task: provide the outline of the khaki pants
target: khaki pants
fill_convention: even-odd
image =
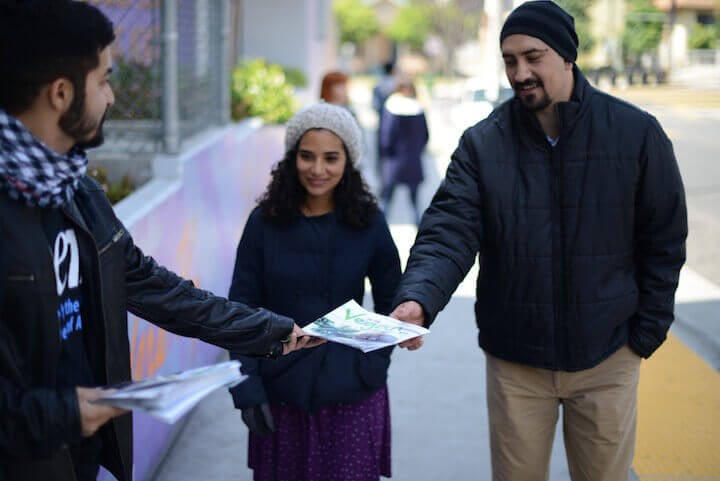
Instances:
[[[560,405],[563,405],[563,432],[570,475],[573,481],[628,481],[634,451],[637,414],[637,390],[641,358],[625,346],[594,368],[576,372],[552,371],[501,360],[487,353],[487,400],[490,430],[493,481],[544,481],[548,479],[552,445]]]

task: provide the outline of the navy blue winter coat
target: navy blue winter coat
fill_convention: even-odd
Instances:
[[[257,207],[250,215],[239,243],[229,300],[242,300],[250,306],[265,307],[293,318],[302,327],[351,299],[362,304],[366,278],[370,279],[375,311],[384,315],[390,312],[394,293],[401,276],[399,256],[383,215],[378,211],[369,227],[358,229],[340,221],[335,213],[314,217],[302,217],[289,225],[277,226],[267,221]],[[328,342],[315,348],[297,351],[271,362],[231,354],[232,358],[241,359],[242,371],[250,377],[231,390],[236,408],[241,409],[265,403],[285,403],[311,411],[322,406],[343,402],[357,402],[369,396],[385,385],[392,347],[366,353],[340,344]]]
[[[416,300],[422,305],[430,322],[445,305],[479,253],[476,313],[480,346],[490,354],[506,360],[554,370],[576,371],[593,367],[625,344],[646,358],[660,346],[673,319],[674,294],[685,255],[687,224],[684,190],[672,145],[655,118],[631,105],[592,88],[578,68],[574,68],[575,84],[571,100],[557,106],[561,134],[557,146],[552,148],[534,116],[516,98],[505,102],[486,119],[464,132],[445,177],[424,217],[395,301]]]
[[[381,159],[383,186],[395,186],[402,183],[414,189],[424,180],[421,157],[429,138],[425,114],[420,104],[416,99],[404,96],[397,93],[388,98],[383,109],[379,135],[379,148]]]

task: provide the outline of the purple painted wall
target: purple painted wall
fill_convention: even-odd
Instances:
[[[218,141],[196,153],[185,163],[181,187],[143,218],[129,228],[136,243],[144,252],[180,275],[193,280],[197,286],[223,296],[227,295],[234,263],[235,249],[247,217],[267,184],[271,167],[283,156],[282,127],[265,127],[244,137],[239,127],[229,128]],[[133,378],[138,379],[175,372],[215,362],[221,353],[220,349],[197,340],[179,337],[162,330],[134,316],[128,316]],[[134,416],[135,456],[134,477],[136,481],[146,480],[164,455],[175,431],[181,426],[182,421],[170,426],[137,412]],[[103,472],[98,479],[106,481],[114,478]],[[229,394],[227,409],[233,409]]]

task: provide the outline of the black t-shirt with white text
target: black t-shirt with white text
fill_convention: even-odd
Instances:
[[[89,347],[88,330],[85,324],[88,310],[86,304],[88,293],[84,283],[83,266],[80,249],[75,230],[59,209],[49,209],[43,215],[43,226],[48,240],[54,271],[56,292],[58,297],[57,317],[59,338],[61,343],[61,355],[58,361],[56,387],[61,388],[89,387],[96,385],[89,360]],[[78,481],[95,480],[98,472],[99,458],[102,445],[99,435],[83,438],[80,443],[70,446]]]

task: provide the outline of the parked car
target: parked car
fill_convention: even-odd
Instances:
[[[488,82],[475,78],[470,78],[465,83],[464,90],[460,102],[451,109],[451,116],[454,124],[464,128],[469,127],[482,120],[488,116],[496,106],[512,97],[514,94],[513,90],[507,85],[507,81],[501,83],[499,87],[491,87]]]
[[[514,96],[514,92],[512,88],[508,87],[500,87],[498,92],[498,96],[496,101],[495,102],[495,106],[497,106],[513,97]]]

